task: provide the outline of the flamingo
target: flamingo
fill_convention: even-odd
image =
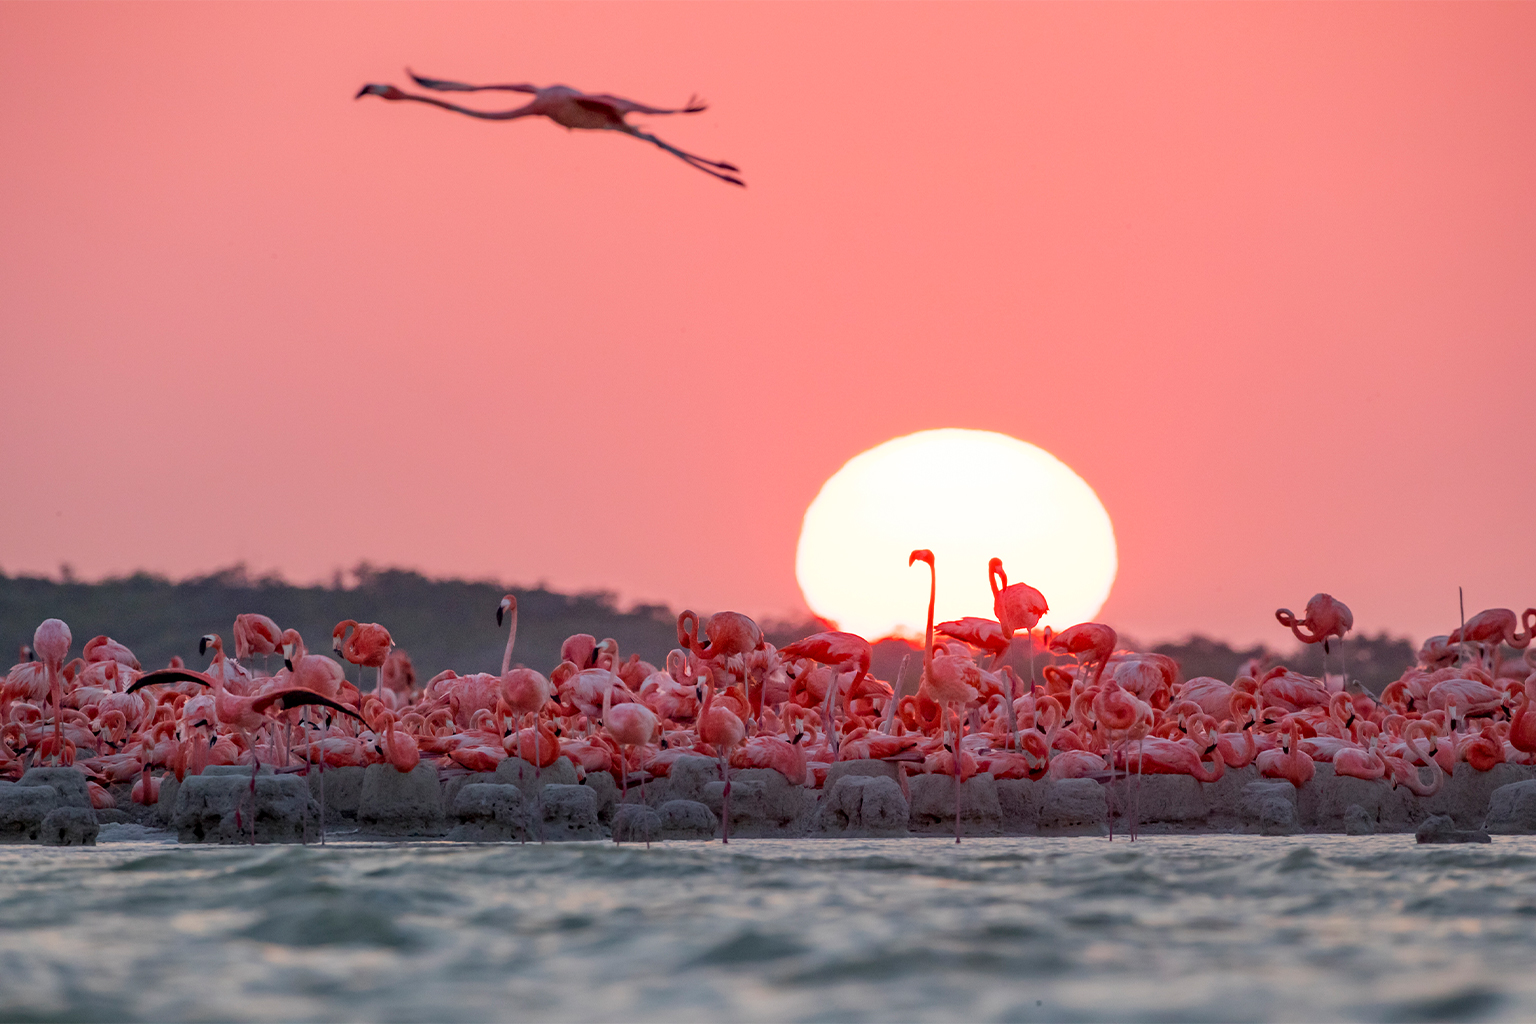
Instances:
[[[829,684],[825,703],[828,725],[828,736],[832,752],[836,755],[839,739],[836,722],[837,710],[838,672],[851,670],[856,673],[849,687],[849,700],[868,674],[872,656],[872,652],[869,642],[861,636],[847,632],[829,631],[812,635],[780,649],[779,654],[789,661],[803,658],[834,668],[833,680]]]
[[[1296,638],[1306,645],[1322,643],[1324,654],[1324,679],[1327,675],[1326,660],[1331,651],[1329,642],[1332,637],[1338,637],[1341,642],[1345,635],[1353,626],[1353,617],[1349,608],[1327,593],[1318,593],[1307,602],[1302,619],[1298,620],[1289,608],[1276,609],[1276,619],[1281,625],[1290,628]]]
[[[54,733],[52,750],[56,763],[71,764],[74,758],[66,755],[62,730],[62,673],[65,660],[72,645],[72,635],[67,624],[56,618],[48,618],[35,629],[32,648],[43,662],[47,677],[50,697],[53,708]]]
[[[729,844],[729,802],[730,790],[729,761],[732,751],[745,740],[745,727],[740,717],[722,704],[714,703],[715,687],[713,673],[704,673],[699,677],[703,691],[697,722],[697,734],[699,739],[715,748],[724,785],[722,796],[722,815],[723,843]]]
[[[82,650],[82,658],[87,665],[111,661],[130,669],[138,670],[142,668],[140,662],[129,648],[105,635],[99,635],[86,643]]]
[[[1090,685],[1097,685],[1112,654],[1118,637],[1116,631],[1108,625],[1090,622],[1077,624],[1059,633],[1054,633],[1047,626],[1044,639],[1046,647],[1055,653],[1076,655],[1085,674],[1088,664],[1095,664],[1095,669]]]
[[[1518,618],[1511,609],[1497,608],[1483,611],[1468,619],[1462,628],[1453,631],[1446,640],[1448,645],[1466,642],[1476,643],[1485,648],[1492,646],[1494,652],[1494,674],[1498,671],[1499,644],[1505,644],[1516,649],[1527,649],[1536,633],[1536,608],[1529,608]],[[1523,625],[1524,633],[1517,628]]]
[[[614,706],[611,702],[613,691],[611,687],[604,691],[601,720],[604,727],[619,745],[621,750],[622,790],[621,800],[627,801],[628,758],[624,755],[624,748],[633,748],[649,744],[658,736],[660,725],[657,715],[642,703],[632,702]]]
[[[236,617],[233,627],[237,662],[247,662],[256,654],[263,656],[265,669],[266,659],[279,650],[281,641],[282,631],[270,617],[256,613],[239,613]]]
[[[909,554],[909,567],[920,560],[930,567],[930,599],[926,618],[924,667],[918,695],[950,709],[956,724],[950,762],[954,781],[956,844],[961,843],[960,809],[963,727],[962,709],[980,700],[981,672],[969,656],[950,654],[936,657],[933,648],[934,625],[933,621],[936,596],[936,568],[932,550],[918,549]]]
[[[1260,774],[1265,777],[1285,779],[1298,789],[1302,788],[1315,774],[1314,762],[1300,748],[1300,720],[1290,715],[1289,732],[1283,737],[1281,746],[1260,753],[1257,760]]]
[[[994,612],[1006,635],[1011,639],[1017,630],[1030,631],[1049,610],[1044,594],[1027,584],[1017,583],[1010,585],[1001,558],[993,557],[989,563],[989,581],[994,598]]]
[[[543,116],[568,129],[617,131],[652,144],[684,161],[691,166],[728,183],[745,188],[738,168],[726,162],[708,160],[675,147],[625,121],[628,114],[670,115],[699,113],[708,108],[702,103],[692,100],[683,108],[657,108],[608,94],[588,94],[564,85],[537,86],[525,84],[474,85],[419,76],[407,68],[407,73],[419,86],[436,91],[457,92],[504,91],[532,94],[534,98],[524,106],[502,111],[482,111],[447,102],[433,97],[407,93],[390,84],[365,84],[354,98],[372,95],[391,101],[410,101],[423,103],[484,120],[507,121],[530,116]]]
[[[763,646],[762,631],[751,618],[740,613],[727,611],[713,614],[702,624],[709,646],[702,646],[699,641],[700,619],[694,611],[686,609],[677,618],[677,635],[679,645],[706,662],[715,662],[732,655],[744,655]],[[690,621],[693,627],[690,634],[687,625]]]
[[[382,667],[394,645],[389,631],[378,623],[360,623],[349,619],[338,623],[333,631],[333,651],[338,652],[349,662],[359,667],[359,691],[362,687],[362,667],[376,667],[376,690],[381,686]],[[350,626],[351,634],[346,635]]]

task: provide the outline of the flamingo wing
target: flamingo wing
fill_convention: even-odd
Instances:
[[[526,93],[538,93],[538,87],[527,83],[512,84],[475,85],[448,80],[433,79],[420,76],[407,68],[407,73],[420,87],[441,91],[462,91],[466,92],[483,91],[510,91]]]
[[[161,669],[144,674],[123,692],[132,693],[151,685],[184,682],[195,682],[205,686],[213,686],[214,682],[212,677],[204,673],[185,669]]]
[[[693,96],[683,108],[657,108],[609,94],[590,94],[582,99],[603,103],[621,115],[632,113],[659,115],[694,113],[705,111],[708,106]]]
[[[252,703],[250,708],[257,713],[263,713],[269,708],[275,705],[284,710],[307,705],[323,706],[352,717],[361,722],[365,721],[360,714],[342,704],[306,688],[294,687],[274,691],[257,698]]]

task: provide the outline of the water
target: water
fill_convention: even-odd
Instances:
[[[329,847],[183,848],[132,827],[109,826],[96,849],[0,848],[0,1018],[11,1020],[652,1020],[1308,1020],[1536,1019],[1536,839],[1498,837],[1491,846],[1416,847],[1411,836],[1266,838],[1247,836],[1150,837],[1132,844],[1099,839],[887,840],[768,840],[616,847],[606,843],[552,845],[338,844]]]

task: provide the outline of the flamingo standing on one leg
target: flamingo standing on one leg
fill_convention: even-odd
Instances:
[[[265,615],[254,613],[241,613],[236,616],[233,628],[237,662],[247,662],[256,654],[263,656],[265,669],[267,665],[266,659],[279,650],[282,631],[272,619]]]
[[[507,84],[479,86],[418,76],[408,70],[412,79],[423,88],[456,92],[507,91],[533,94],[533,99],[523,106],[506,111],[483,111],[465,107],[432,97],[406,93],[391,85],[369,84],[363,86],[355,98],[373,94],[389,101],[415,101],[484,120],[506,121],[533,116],[543,116],[568,129],[617,131],[650,143],[704,172],[729,183],[744,187],[744,182],[734,175],[740,173],[738,168],[726,162],[708,160],[675,147],[624,121],[627,114],[665,115],[705,111],[706,105],[691,100],[684,108],[656,108],[608,94],[587,94],[564,85],[536,86],[528,84]]]
[[[67,760],[62,732],[62,670],[72,644],[72,634],[67,624],[56,618],[48,618],[35,629],[32,648],[43,662],[47,677],[51,702],[53,706],[54,735],[52,749],[56,763],[72,763],[72,757]]]
[[[362,690],[362,670],[364,666],[377,668],[376,689],[380,686],[383,665],[394,644],[389,631],[378,623],[359,623],[354,620],[343,620],[333,629],[333,651],[338,652],[349,662],[359,667],[359,690]],[[352,631],[346,636],[349,626]]]
[[[696,726],[699,739],[715,748],[719,758],[720,770],[724,784],[722,796],[722,815],[723,843],[729,843],[729,799],[731,787],[729,772],[730,754],[745,740],[745,725],[735,713],[725,706],[714,703],[715,686],[713,672],[705,671],[698,678],[704,689]]]
[[[1034,684],[1034,643],[1032,630],[1050,609],[1043,593],[1023,582],[1010,585],[1001,558],[993,557],[989,562],[989,581],[994,597],[994,612],[1010,645],[1015,632],[1021,629],[1025,631],[1028,639],[1028,652],[1031,689]],[[1007,701],[1011,746],[1016,732],[1013,711],[1013,699],[1010,676],[1010,690],[1007,696]],[[993,670],[1001,656],[994,656]]]
[[[926,548],[911,551],[908,567],[921,560],[930,567],[930,596],[925,631],[925,651],[923,672],[918,694],[948,709],[954,716],[954,739],[951,751],[955,798],[955,832],[957,845],[961,842],[960,807],[960,791],[962,767],[963,709],[979,700],[980,670],[968,656],[948,654],[936,657],[933,652],[934,608],[936,597],[936,570],[933,553]]]
[[[643,704],[638,702],[625,703],[614,706],[610,703],[614,688],[608,687],[603,693],[602,724],[620,747],[622,796],[620,802],[627,802],[627,792],[628,762],[625,748],[632,748],[650,743],[659,736],[660,722],[656,714]]]
[[[1280,624],[1291,629],[1294,636],[1304,644],[1322,643],[1324,654],[1324,682],[1327,677],[1327,657],[1330,652],[1330,638],[1337,636],[1341,642],[1345,635],[1353,626],[1353,616],[1348,607],[1328,594],[1319,592],[1307,602],[1302,619],[1298,620],[1289,608],[1278,609],[1275,614]]]

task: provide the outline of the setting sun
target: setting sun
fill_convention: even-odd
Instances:
[[[921,636],[926,610],[927,574],[908,567],[908,554],[917,547],[934,551],[937,569],[937,619],[993,615],[993,600],[987,577],[988,559],[1001,556],[1011,582],[1026,582],[1043,592],[1052,610],[1040,623],[1060,629],[1095,616],[1109,594],[1117,569],[1116,545],[1109,516],[1089,485],[1050,453],[1002,433],[942,428],[896,438],[854,457],[825,483],[805,514],[797,551],[796,575],[807,602],[815,613],[872,640],[890,635]]]

